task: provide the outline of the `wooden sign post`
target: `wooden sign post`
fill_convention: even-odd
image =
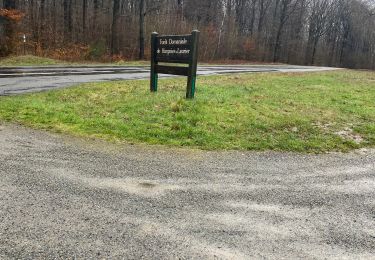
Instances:
[[[157,32],[152,33],[151,40],[151,76],[150,89],[152,92],[156,92],[158,87],[158,73],[186,76],[188,77],[186,96],[187,99],[194,99],[195,91],[197,68],[198,53],[199,31],[194,30],[191,35],[179,35],[159,36]],[[159,62],[166,63],[172,63],[187,64],[188,66],[159,65]]]

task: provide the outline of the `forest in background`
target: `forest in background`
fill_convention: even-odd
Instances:
[[[111,61],[141,59],[149,58],[151,32],[156,31],[162,34],[185,34],[197,29],[201,31],[199,55],[201,61],[244,60],[260,62],[278,62],[294,64],[337,66],[342,67],[375,69],[375,7],[374,0],[0,0],[0,56],[30,54],[68,60],[82,60]],[[26,37],[26,43],[22,42],[24,33]]]

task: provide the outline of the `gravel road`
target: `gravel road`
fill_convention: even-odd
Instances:
[[[117,145],[95,140],[84,140],[3,124],[0,129],[0,259],[179,259],[203,258],[236,259],[296,259],[375,259],[375,150],[365,150],[344,154],[309,155],[267,152],[214,152],[131,145]]]
[[[119,66],[114,67],[106,66],[65,67],[51,66],[47,67],[0,67],[0,95],[13,95],[41,91],[72,86],[80,83],[119,80],[146,79],[150,77],[149,67],[143,66],[127,66],[123,67]],[[228,66],[200,66],[198,69],[198,75],[214,75],[228,73],[242,73],[246,72],[250,73],[259,72],[306,72],[319,71],[334,70],[337,68],[304,66],[280,65],[248,65],[244,66],[238,65],[230,65]],[[161,75],[161,77],[166,77],[171,75]]]

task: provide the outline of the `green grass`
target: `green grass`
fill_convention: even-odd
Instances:
[[[136,66],[149,65],[150,62],[146,61],[123,61],[111,63],[103,63],[91,61],[74,62],[70,62],[66,61],[53,59],[49,58],[30,55],[25,55],[23,56],[12,56],[0,59],[0,67],[9,66],[38,66],[61,65],[71,66],[90,65],[100,65],[123,66]]]
[[[144,60],[132,60],[113,62],[109,62],[107,63],[91,61],[71,62],[43,57],[41,57],[30,55],[26,55],[22,56],[12,56],[4,58],[0,58],[0,67],[29,66],[48,66],[53,65],[76,66],[86,66],[90,65],[97,66],[150,66],[150,61]],[[214,63],[210,63],[204,62],[199,65],[220,65],[218,64],[226,65],[230,65],[232,61],[219,61]],[[247,62],[234,61],[234,64],[245,65],[259,65],[259,63],[251,63]],[[186,66],[184,65],[174,64],[180,66]]]
[[[43,57],[36,56],[30,55],[25,55],[21,56],[12,56],[4,58],[0,58],[0,67],[25,66],[45,66],[54,65],[77,66],[94,65],[101,66],[150,66],[150,61],[144,60],[135,60],[112,62],[105,63],[92,61],[71,62]],[[218,64],[227,65],[233,65],[232,61],[220,61],[212,63],[207,62],[199,63],[201,65],[220,65]],[[251,63],[243,61],[243,62],[238,61],[234,61],[234,64],[245,65],[259,65],[259,63]],[[186,66],[184,65],[174,64],[177,66]]]
[[[13,56],[2,59],[0,59],[0,66],[38,66],[57,65],[66,65],[67,63],[63,61],[60,61],[48,58],[40,57],[30,55],[27,55],[23,56]]]
[[[151,63],[147,61],[124,61],[112,63],[103,63],[86,61],[78,62],[71,62],[59,60],[52,59],[48,58],[29,55],[23,56],[13,56],[1,59],[0,60],[0,67],[10,66],[44,66],[55,65],[76,66],[87,65],[120,66],[145,66]]]
[[[103,64],[105,65],[122,66],[150,66],[150,61],[142,60],[135,60],[133,61],[122,61],[111,63]]]
[[[308,152],[345,151],[356,148],[375,146],[375,73],[344,70],[332,72],[281,74],[249,74],[200,77],[198,81],[196,100],[184,100],[186,79],[161,79],[158,93],[149,93],[149,81],[134,81],[93,83],[67,89],[27,95],[0,98],[0,120],[18,123],[33,127],[71,134],[78,136],[103,138],[107,140],[190,147],[206,149],[273,150]],[[361,136],[364,140],[358,144],[349,138],[338,136],[337,132],[347,128],[352,129],[351,135]]]

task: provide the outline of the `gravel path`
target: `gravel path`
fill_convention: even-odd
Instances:
[[[94,140],[85,140],[26,129],[18,126],[0,125],[0,259],[67,259],[78,258],[123,259],[202,258],[247,259],[251,258],[358,259],[375,259],[375,150],[359,151],[348,154],[305,155],[284,153],[222,152],[212,152],[131,145],[116,145]]]

